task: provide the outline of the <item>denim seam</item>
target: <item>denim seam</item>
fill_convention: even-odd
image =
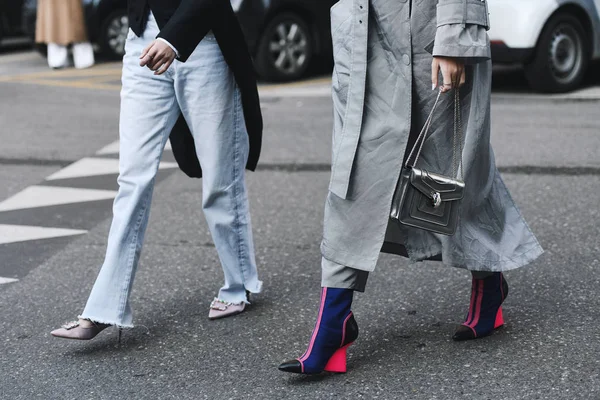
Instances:
[[[136,222],[134,240],[132,240],[129,251],[130,253],[127,264],[128,272],[126,280],[125,291],[121,293],[121,298],[117,317],[121,320],[123,319],[128,296],[130,289],[130,285],[132,277],[135,260],[135,255],[137,251],[138,241],[141,225],[148,207],[150,196],[155,183],[156,174],[160,165],[160,152],[161,146],[165,141],[163,137],[160,139],[158,149],[159,155],[155,157],[158,161],[157,171],[148,186],[138,218]],[[169,109],[173,107],[176,102],[176,97],[173,96]],[[168,118],[168,113],[163,120],[162,125],[164,126],[166,121]]]
[[[239,142],[240,138],[239,125],[239,90],[236,84],[234,92],[234,133],[235,137],[234,142],[234,158],[233,175],[234,182],[233,186],[234,210],[235,215],[234,220],[235,228],[237,232],[238,256],[239,267],[242,273],[242,279],[245,289],[246,285],[246,276],[245,263],[243,262],[245,253],[244,248],[242,227],[240,221],[239,198],[239,194],[238,185],[240,184],[238,179],[239,171]]]
[[[139,232],[144,215],[146,211],[150,191],[147,192],[144,198],[143,204],[137,219],[134,231],[135,231],[134,239],[131,243],[129,252],[130,254],[127,262],[128,272],[124,289],[121,294],[121,298],[119,306],[118,315],[118,319],[122,320],[124,316],[125,308],[127,303],[128,293],[130,290],[130,286],[135,260],[135,255],[137,248],[137,241],[139,236]],[[150,184],[151,186],[154,182],[153,178]]]

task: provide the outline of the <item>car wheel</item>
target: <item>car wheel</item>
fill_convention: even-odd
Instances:
[[[283,13],[272,19],[264,31],[260,40],[255,60],[257,71],[262,78],[272,81],[285,81],[298,79],[306,73],[314,56],[313,36],[308,24],[302,17],[294,13]]]
[[[580,86],[585,75],[589,62],[588,44],[584,30],[580,21],[570,14],[558,14],[550,20],[542,32],[535,53],[534,61],[525,66],[525,72],[529,83],[532,88],[539,91],[557,93],[570,91]]]
[[[106,56],[113,59],[118,59],[123,57],[125,52],[125,44],[129,27],[129,23],[127,14],[125,10],[119,10],[110,14],[104,21],[101,28],[99,41],[102,53]]]

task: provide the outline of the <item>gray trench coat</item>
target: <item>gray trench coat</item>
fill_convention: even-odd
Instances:
[[[543,251],[515,205],[497,170],[490,141],[491,70],[487,2],[480,0],[342,0],[331,9],[335,66],[333,77],[334,122],[332,174],[325,212],[324,233],[321,249],[325,258],[338,264],[366,271],[374,271],[381,250],[409,256],[411,260],[440,259],[447,265],[481,271],[503,271],[521,267],[538,257]],[[466,63],[467,82],[460,92],[464,133],[463,172],[466,190],[456,235],[449,237],[403,226],[389,219],[391,201],[400,173],[407,144],[420,131],[438,93],[431,90],[431,55],[461,57]],[[418,165],[430,171],[452,175],[454,97],[451,92],[442,96]]]

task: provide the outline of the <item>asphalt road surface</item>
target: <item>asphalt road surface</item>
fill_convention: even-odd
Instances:
[[[176,169],[170,151],[165,151],[144,250],[133,293],[136,328],[124,332],[121,344],[117,344],[117,332],[111,328],[89,343],[54,339],[48,332],[80,313],[103,258],[116,185],[120,65],[104,63],[89,70],[47,71],[43,60],[31,52],[0,52],[0,328],[0,399],[305,399],[600,399],[600,203],[600,78],[592,77],[584,90],[564,96],[529,95],[519,71],[497,72],[493,104],[493,140],[498,165],[521,210],[547,252],[530,266],[506,274],[512,290],[505,304],[506,326],[489,338],[457,344],[450,337],[457,323],[461,323],[469,303],[470,277],[466,272],[428,263],[410,266],[405,259],[384,255],[369,282],[367,293],[355,295],[354,310],[362,333],[349,353],[349,371],[346,375],[297,376],[280,373],[276,365],[305,351],[317,312],[320,279],[319,252],[323,207],[329,177],[332,113],[327,77],[289,85],[263,85],[261,89],[265,122],[265,144],[260,169],[248,177],[258,263],[265,290],[241,316],[213,322],[207,319],[208,306],[221,284],[221,270],[200,208],[201,182],[189,179]]]

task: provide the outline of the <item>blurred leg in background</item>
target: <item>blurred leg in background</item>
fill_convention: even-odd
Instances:
[[[47,44],[49,67],[54,69],[69,67],[68,48],[69,44],[73,46],[73,52],[74,64],[76,68],[88,68],[95,64],[93,47],[88,40],[85,23],[83,6],[80,0],[62,0],[58,2],[50,0],[39,0],[36,27],[36,43]]]

